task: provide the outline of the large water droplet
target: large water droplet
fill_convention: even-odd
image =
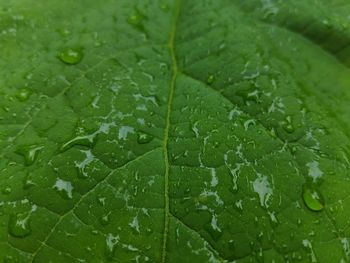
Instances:
[[[120,237],[119,236],[115,236],[110,233],[106,236],[106,256],[109,260],[113,259],[117,246],[119,242]]]
[[[10,216],[8,224],[8,230],[11,235],[15,237],[23,237],[28,236],[31,232],[30,224],[29,219],[30,214],[26,214],[18,213],[19,214],[12,215]]]
[[[69,149],[75,145],[78,145],[90,147],[93,145],[95,137],[96,137],[94,133],[93,135],[82,136],[78,136],[72,139],[61,146],[59,150],[61,152],[63,152]]]
[[[30,89],[26,88],[22,88],[17,91],[16,96],[19,101],[24,101],[29,100],[27,99],[31,96],[32,92]]]
[[[313,187],[309,185],[304,185],[303,190],[302,196],[305,204],[310,210],[315,211],[321,211],[324,207],[324,201],[322,196],[319,191],[318,191]]]
[[[60,179],[57,179],[54,186],[53,187],[58,193],[61,196],[65,199],[72,199],[73,195],[73,187],[71,182]]]
[[[84,179],[88,178],[90,170],[92,166],[92,164],[95,160],[95,156],[93,154],[91,150],[80,150],[81,152],[85,154],[85,159],[84,159],[81,161],[76,161],[74,162],[76,167],[77,167],[78,173],[78,177],[82,179]],[[95,170],[95,168],[99,169],[96,167],[94,167]]]
[[[23,146],[17,149],[16,153],[17,153],[23,156],[25,160],[25,165],[29,166],[30,165],[34,163],[40,151],[43,147],[44,146],[31,145],[29,146]]]
[[[63,50],[58,54],[58,58],[63,62],[70,65],[74,65],[78,63],[82,60],[83,56],[83,54],[81,50],[73,48],[68,48]]]
[[[138,132],[137,142],[140,144],[146,144],[152,141],[154,137],[151,135],[146,133],[140,132],[139,134]]]

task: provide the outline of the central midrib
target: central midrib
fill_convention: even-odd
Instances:
[[[172,65],[172,75],[169,90],[167,110],[166,117],[166,123],[164,133],[164,137],[163,150],[165,166],[164,187],[164,199],[165,203],[164,212],[164,228],[163,235],[162,252],[161,256],[162,258],[161,262],[165,263],[166,261],[167,241],[168,237],[169,225],[170,209],[169,190],[169,175],[170,171],[168,147],[171,112],[176,84],[176,80],[178,72],[178,67],[174,44],[175,42],[176,31],[177,23],[180,11],[181,0],[175,0],[174,12],[173,17],[168,45],[171,57]]]

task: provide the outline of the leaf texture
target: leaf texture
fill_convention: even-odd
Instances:
[[[289,1],[269,0],[209,0],[191,1],[59,0],[0,0],[0,234],[0,258],[4,262],[170,262],[350,262],[349,230],[350,103],[350,41],[349,20],[350,4],[343,0],[328,1],[322,0]]]

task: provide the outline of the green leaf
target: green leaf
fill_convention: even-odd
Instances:
[[[267,0],[203,0],[199,1],[163,0],[121,1],[69,0],[0,0],[0,244],[0,259],[4,262],[167,262],[171,263],[184,262],[350,262],[350,201],[349,197],[350,139],[350,46],[350,4],[344,0],[319,0],[289,1]]]

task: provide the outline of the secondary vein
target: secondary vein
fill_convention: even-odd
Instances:
[[[176,84],[176,80],[178,72],[178,65],[175,50],[175,41],[177,22],[179,17],[181,2],[181,0],[175,0],[175,9],[171,29],[168,45],[171,57],[172,63],[172,75],[170,85],[166,117],[166,124],[164,132],[164,140],[163,147],[165,166],[164,189],[164,198],[165,202],[164,213],[164,230],[163,235],[162,254],[162,258],[161,262],[165,263],[166,261],[167,240],[169,228],[170,207],[169,196],[169,174],[170,170],[168,149],[170,124],[171,112],[174,96]]]

